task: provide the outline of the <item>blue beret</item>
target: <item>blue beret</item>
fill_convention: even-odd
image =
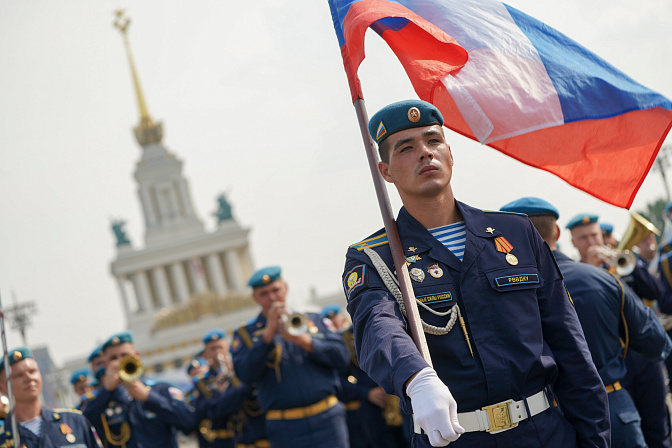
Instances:
[[[251,276],[248,282],[248,286],[255,288],[258,287],[263,287],[280,278],[281,274],[281,268],[278,266],[269,266],[258,270]]]
[[[576,227],[594,223],[598,221],[598,215],[592,214],[588,214],[584,213],[575,216],[570,220],[566,226],[566,228],[571,230]]]
[[[31,353],[30,349],[24,346],[23,346],[12,349],[8,353],[10,366],[24,359],[29,358],[33,358],[32,351]],[[4,357],[0,357],[0,371],[4,370]]]
[[[672,209],[672,201],[666,204],[664,211],[667,213],[669,213]]]
[[[600,229],[607,235],[611,235],[613,232],[614,227],[612,224],[606,223],[600,223]]]
[[[225,334],[223,330],[218,329],[214,329],[209,332],[203,337],[202,341],[205,345],[209,342],[225,338]]]
[[[82,381],[87,381],[87,382],[93,378],[91,371],[87,368],[81,368],[76,370],[72,373],[72,374],[70,378],[70,383],[74,385],[76,383]]]
[[[95,374],[95,379],[99,381],[100,381],[103,376],[104,376],[106,371],[104,366],[101,365],[96,371]]]
[[[93,360],[101,356],[102,354],[102,346],[98,346],[92,351],[87,360],[87,362],[91,363]]]
[[[341,306],[336,304],[331,304],[324,307],[321,312],[321,316],[324,318],[325,317],[332,317],[335,315],[339,314],[341,310]]]
[[[102,347],[102,352],[109,348],[115,346],[125,343],[133,343],[133,333],[127,330],[113,335],[104,343]]]
[[[419,100],[407,100],[388,105],[377,112],[370,120],[368,125],[369,133],[379,146],[388,136],[400,131],[412,128],[429,126],[437,124],[443,126],[444,120],[441,113],[433,104]]]
[[[208,366],[209,368],[209,364],[206,359],[205,359],[201,357],[195,357],[195,358],[191,360],[187,367],[186,372],[187,370],[187,374],[190,374],[191,370],[197,368],[201,366]]]
[[[520,213],[530,216],[541,215],[551,215],[555,217],[555,219],[559,219],[559,213],[556,208],[544,199],[533,197],[524,197],[511,202],[501,207],[501,211]]]

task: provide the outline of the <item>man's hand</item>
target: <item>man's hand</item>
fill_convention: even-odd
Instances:
[[[102,379],[102,384],[104,388],[108,391],[113,391],[118,387],[121,382],[118,371],[120,360],[111,361],[105,368],[105,374]]]
[[[312,353],[313,349],[312,338],[311,334],[305,333],[295,336],[290,335],[282,326],[279,333],[283,339],[294,344],[298,346],[308,353]]]
[[[368,401],[372,403],[381,408],[385,407],[387,403],[387,395],[381,386],[370,389],[367,395]]]
[[[609,257],[606,252],[604,247],[597,245],[592,245],[587,250],[587,258],[586,263],[590,264],[597,267],[600,267],[607,262]]]
[[[406,386],[406,393],[410,397],[415,420],[429,437],[429,441],[432,446],[445,446],[459,438],[460,434],[466,432],[459,424],[457,416],[457,404],[448,388],[438,377],[435,371],[431,367],[426,367],[415,375]]]
[[[127,382],[123,383],[127,390],[130,396],[134,399],[142,402],[146,401],[149,395],[151,388],[143,383],[138,379],[131,382]]]
[[[267,322],[265,329],[262,335],[262,340],[267,344],[272,342],[275,335],[280,325],[280,321],[282,316],[285,312],[285,308],[284,303],[280,302],[275,302],[271,304],[271,305],[266,316]]]

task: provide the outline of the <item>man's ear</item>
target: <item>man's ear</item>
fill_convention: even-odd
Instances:
[[[556,244],[558,240],[559,240],[561,232],[560,227],[559,227],[556,222]]]
[[[389,164],[381,161],[378,164],[378,169],[383,179],[389,183],[393,183],[392,177],[391,176],[389,172]]]

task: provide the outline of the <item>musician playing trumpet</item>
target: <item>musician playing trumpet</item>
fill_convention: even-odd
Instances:
[[[628,352],[626,358],[627,375],[619,382],[629,392],[641,417],[641,425],[646,443],[649,447],[670,447],[670,427],[668,409],[665,401],[666,387],[662,361],[656,362],[649,361],[636,352]],[[583,262],[606,268],[605,259],[604,242],[597,215],[591,214],[579,214],[570,220],[567,226],[572,236],[572,242],[579,252]],[[650,273],[642,259],[637,258],[631,272],[623,275],[621,280],[635,292],[649,307],[662,297],[663,289],[660,279]],[[656,240],[652,235],[658,233],[657,229],[641,217],[633,213],[630,226],[636,225],[649,230],[635,231],[627,230],[623,241],[619,242],[617,248],[629,249],[641,242],[647,241],[643,244],[650,244]]]
[[[102,387],[96,390],[95,397],[82,404],[82,413],[96,426],[102,428],[105,445],[109,447],[134,448],[177,448],[176,429],[187,431],[195,425],[195,417],[184,401],[183,393],[178,389],[167,384],[142,378],[143,369],[140,356],[133,344],[132,332],[126,331],[111,336],[104,344],[102,350],[105,372],[101,380]]]
[[[348,448],[348,442],[344,408],[336,397],[340,384],[338,372],[345,369],[349,362],[348,351],[341,337],[327,325],[319,314],[289,315],[286,306],[287,284],[281,277],[281,268],[273,266],[261,269],[254,273],[247,284],[253,288],[252,298],[261,308],[260,314],[252,321],[236,330],[231,349],[235,371],[240,379],[246,383],[257,385],[259,402],[266,415],[266,432],[272,447]]]

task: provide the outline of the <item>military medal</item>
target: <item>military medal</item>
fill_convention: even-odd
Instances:
[[[516,256],[510,253],[513,248],[513,246],[504,236],[495,238],[495,243],[497,251],[507,254],[505,258],[510,265],[514,266],[518,264],[518,260]]]
[[[70,443],[74,443],[76,439],[76,438],[72,432],[73,432],[69,425],[65,423],[64,423],[60,425],[60,429],[63,435],[65,435],[66,440]]]
[[[413,280],[417,282],[423,282],[425,275],[423,271],[418,268],[414,268],[410,270],[410,275]]]
[[[431,264],[428,268],[428,271],[431,276],[435,278],[439,278],[443,276],[443,271],[436,262],[435,264]]]

